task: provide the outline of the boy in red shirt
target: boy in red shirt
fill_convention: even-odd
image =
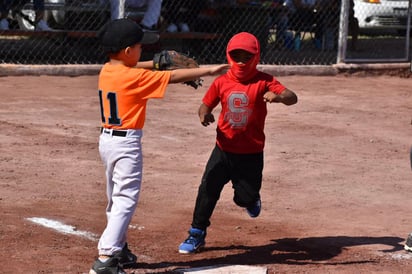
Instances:
[[[102,67],[99,77],[99,94],[102,127],[99,142],[99,151],[106,170],[106,183],[108,203],[106,210],[107,224],[98,244],[99,256],[89,273],[94,274],[125,274],[123,269],[136,263],[137,257],[127,248],[127,230],[136,208],[139,196],[142,177],[142,150],[141,141],[145,119],[147,100],[154,98],[163,98],[168,84],[194,80],[202,76],[219,74],[229,66],[221,65],[204,68],[182,69],[171,71],[153,71],[153,61],[138,62],[141,55],[141,44],[157,42],[158,34],[151,32],[144,32],[136,22],[128,19],[119,19],[109,22],[99,34],[102,47],[111,59]]]
[[[198,191],[189,236],[179,247],[179,253],[192,253],[205,245],[206,230],[210,223],[210,219],[224,185],[231,181],[234,189],[234,201],[238,206],[246,208],[247,213],[253,218],[257,217],[260,213],[261,208],[260,191],[262,179],[263,161],[263,152],[265,140],[264,125],[267,112],[267,102],[282,103],[286,105],[292,105],[297,103],[297,97],[294,92],[286,88],[272,76],[256,69],[260,56],[260,46],[256,37],[249,33],[243,32],[233,36],[227,46],[226,55],[231,67],[227,73],[218,77],[212,84],[204,97],[198,112],[201,124],[207,126],[215,121],[212,111],[220,102],[221,110],[217,126],[216,144],[207,163]]]

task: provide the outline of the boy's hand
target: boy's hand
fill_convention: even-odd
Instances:
[[[277,102],[279,101],[275,101],[275,100],[277,96],[278,95],[272,92],[268,91],[269,92],[266,92],[263,96],[264,101],[267,102],[271,103],[273,102]]]
[[[230,65],[228,64],[222,64],[220,65],[214,66],[210,68],[209,74],[212,75],[216,75],[223,74],[226,70],[230,68]]]
[[[297,103],[298,99],[295,93],[292,91],[288,89],[286,89],[280,94],[276,94],[273,92],[268,91],[263,95],[263,99],[265,102],[274,103],[272,102],[278,103],[282,103],[286,105],[292,105]]]
[[[202,116],[201,117],[200,121],[202,125],[206,127],[207,126],[215,121],[214,116],[212,113],[208,113]]]

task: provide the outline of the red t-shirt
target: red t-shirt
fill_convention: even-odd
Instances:
[[[212,84],[203,98],[203,103],[210,108],[215,108],[220,101],[222,107],[217,126],[217,144],[223,151],[242,154],[258,153],[263,151],[265,142],[264,127],[265,120],[267,113],[267,103],[264,102],[263,95],[268,91],[280,94],[286,89],[276,78],[266,73],[259,71],[251,80],[246,83],[237,82],[233,80],[225,74],[217,78]]]

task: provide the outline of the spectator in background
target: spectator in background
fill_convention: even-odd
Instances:
[[[33,0],[33,4],[35,12],[35,24],[34,29],[38,31],[48,31],[52,30],[44,19],[45,8],[44,7],[44,0]],[[9,25],[8,16],[10,11],[13,6],[18,5],[23,5],[26,1],[1,0],[0,3],[0,30],[9,30]]]
[[[112,20],[124,18],[125,14],[125,0],[110,0],[111,16],[111,18]]]
[[[160,17],[162,5],[162,0],[110,0],[111,10],[111,18],[112,20],[126,17],[126,13],[127,7],[136,8],[141,8],[146,7],[146,12],[145,10],[144,16],[140,22],[140,25],[144,30],[153,31],[158,29],[158,22]]]
[[[165,0],[163,6],[166,11],[164,16],[166,21],[169,23],[166,29],[167,32],[188,32],[195,29],[196,21],[201,10],[207,7],[207,1],[185,0]]]
[[[339,23],[341,7],[341,0],[317,0],[317,30],[315,34],[315,40],[322,41],[322,48],[328,50],[332,50],[336,48],[337,41],[339,29]],[[359,24],[357,19],[354,14],[354,0],[349,0],[348,27],[348,33],[351,37],[350,50],[357,50],[357,42],[359,34]]]
[[[306,28],[306,27],[311,26],[314,22],[314,11],[316,0],[287,0],[283,3],[287,9],[287,15],[288,25],[292,27],[295,31],[300,32]]]
[[[355,17],[354,12],[354,0],[350,0],[349,15],[349,21],[348,25],[349,31],[349,35],[351,35],[351,46],[350,44],[351,50],[357,50],[357,44],[359,33],[359,22],[357,18]]]
[[[283,4],[283,8],[279,17],[277,21],[276,33],[276,37],[277,43],[283,44],[286,39],[288,29],[293,29],[295,32],[295,36],[300,36],[300,32],[304,30],[306,27],[311,26],[315,22],[314,15],[314,11],[316,0],[285,0]]]

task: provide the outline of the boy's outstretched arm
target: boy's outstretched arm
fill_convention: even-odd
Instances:
[[[177,83],[184,82],[197,79],[200,77],[210,75],[215,75],[222,74],[225,70],[229,68],[229,64],[223,64],[221,65],[196,68],[180,69],[172,70],[171,77],[169,83]]]
[[[273,103],[272,102],[278,103],[282,103],[286,105],[292,105],[297,103],[298,99],[296,94],[292,91],[286,88],[281,94],[276,94],[273,92],[269,91],[265,93],[263,97],[265,102]]]
[[[214,116],[212,113],[212,111],[213,109],[207,106],[203,103],[202,103],[199,108],[198,113],[201,124],[206,127],[207,126],[215,121]]]
[[[155,63],[151,60],[147,61],[139,61],[136,65],[135,67],[140,68],[149,69],[153,69],[153,64]]]

